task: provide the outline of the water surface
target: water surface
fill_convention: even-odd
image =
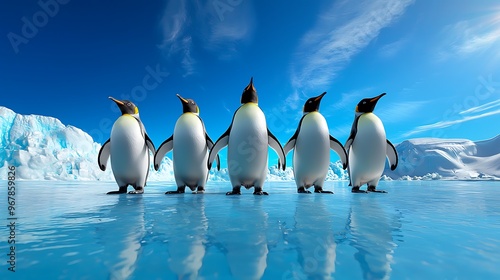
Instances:
[[[75,183],[18,181],[16,200],[16,273],[8,272],[7,255],[9,251],[8,232],[4,227],[0,247],[0,279],[98,279],[369,279],[500,279],[500,200],[496,190],[500,186],[499,182],[434,181],[408,182],[404,181],[382,182],[378,188],[387,190],[389,194],[351,194],[346,182],[327,182],[324,188],[336,194],[296,194],[294,182],[267,182],[264,187],[270,196],[254,196],[251,189],[238,196],[224,196],[231,188],[229,183],[209,183],[205,194],[164,195],[164,191],[176,189],[173,183],[150,183],[144,195],[104,195],[107,191],[117,189],[115,183]],[[7,224],[7,201],[3,198],[0,202],[0,218]]]

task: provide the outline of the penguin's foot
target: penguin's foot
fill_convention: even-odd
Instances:
[[[367,193],[367,191],[361,190],[360,191],[359,187],[353,187],[351,191],[353,193]]]
[[[237,190],[239,191],[232,190],[234,191],[228,192],[227,191],[226,195],[241,195],[241,191]]]
[[[254,191],[254,193],[252,194],[257,195],[270,195],[266,192],[262,191]]]
[[[253,194],[256,195],[268,195],[268,193],[261,190],[263,189],[260,187],[255,187],[254,192]]]
[[[298,193],[311,193],[311,192],[307,190],[303,187],[299,187],[297,190]]]
[[[114,194],[122,194],[127,192],[125,191],[126,192],[117,191],[110,191],[106,193],[107,195]]]
[[[323,190],[320,186],[319,188],[317,187],[316,186],[314,192],[317,193],[333,194],[333,192],[331,191],[327,191]]]
[[[376,190],[376,187],[374,186],[368,186],[367,191],[370,192],[383,193],[387,193],[387,191],[381,190]]]
[[[119,187],[119,190],[117,191],[112,191],[106,193],[108,194],[122,194],[127,192],[127,186],[123,187]]]
[[[144,192],[144,188],[142,187],[135,187],[135,190],[133,191],[131,191],[127,194],[143,194]]]
[[[174,191],[168,191],[164,193],[166,194],[180,194],[184,193],[184,191],[178,190]]]
[[[226,195],[241,195],[241,186],[236,186],[235,188],[234,186],[231,192],[227,192]]]
[[[204,189],[203,187],[198,187],[196,192],[192,192],[198,194],[203,194],[205,190]]]
[[[166,194],[174,194],[183,193],[186,191],[183,189],[178,189],[175,191],[170,191],[164,193]]]
[[[175,191],[168,191],[164,194],[181,194],[185,193],[185,186],[179,186],[177,190]]]

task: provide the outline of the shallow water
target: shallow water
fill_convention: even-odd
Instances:
[[[75,183],[18,181],[16,197],[16,273],[8,271],[8,228],[3,228],[0,243],[0,279],[168,279],[385,279],[500,279],[500,200],[495,188],[500,187],[500,182],[464,182],[460,181],[382,182],[378,188],[387,190],[389,194],[351,194],[346,182],[327,182],[324,188],[336,194],[296,194],[294,182],[267,182],[264,188],[270,196],[252,196],[252,190],[242,190],[242,196],[224,196],[225,192],[230,190],[230,183],[210,183],[205,194],[164,195],[164,191],[176,189],[172,183],[150,183],[144,195],[105,195],[106,191],[118,189],[114,183]],[[6,199],[0,199],[0,218],[6,225],[8,216]],[[1,196],[7,197],[6,188],[0,188]]]

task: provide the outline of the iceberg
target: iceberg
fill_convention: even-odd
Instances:
[[[418,180],[452,179],[463,180],[483,180],[487,179],[500,180],[500,134],[492,139],[481,141],[473,141],[465,139],[450,139],[422,138],[407,140],[395,146],[399,156],[399,164],[397,170],[391,171],[387,166],[384,174],[391,179]]]

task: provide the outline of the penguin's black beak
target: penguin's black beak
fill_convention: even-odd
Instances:
[[[245,89],[245,91],[256,91],[253,83],[253,77],[251,77],[251,79],[249,83]]]
[[[254,86],[253,82],[253,78],[252,76],[250,82],[244,90],[242,94],[241,100],[241,104],[252,103],[258,103],[258,99],[257,92]]]
[[[127,109],[125,103],[123,101],[119,100],[116,99],[110,96],[111,97],[107,97],[116,103],[120,110],[122,114],[122,115],[127,113]]]
[[[187,100],[178,94],[175,95],[180,99],[182,103],[187,104],[189,103],[188,100]]]
[[[368,109],[369,107],[369,112],[373,112],[377,103],[381,97],[382,97],[387,94],[385,93],[380,94],[379,96],[375,97],[370,100],[369,99],[369,104]]]
[[[120,110],[122,114],[138,114],[138,108],[131,102],[127,100],[118,100],[112,97],[109,97],[109,99],[110,99],[116,103]]]
[[[124,104],[123,101],[118,100],[110,96],[108,98],[115,102],[119,107],[122,106],[126,105]]]
[[[370,100],[371,103],[376,102],[374,103],[378,102],[379,99],[385,95],[387,94],[385,93],[380,94],[379,96],[375,97]]]
[[[324,96],[324,94],[325,96],[327,92],[323,92],[323,93],[315,98],[316,103],[317,102],[320,102],[321,100]]]

